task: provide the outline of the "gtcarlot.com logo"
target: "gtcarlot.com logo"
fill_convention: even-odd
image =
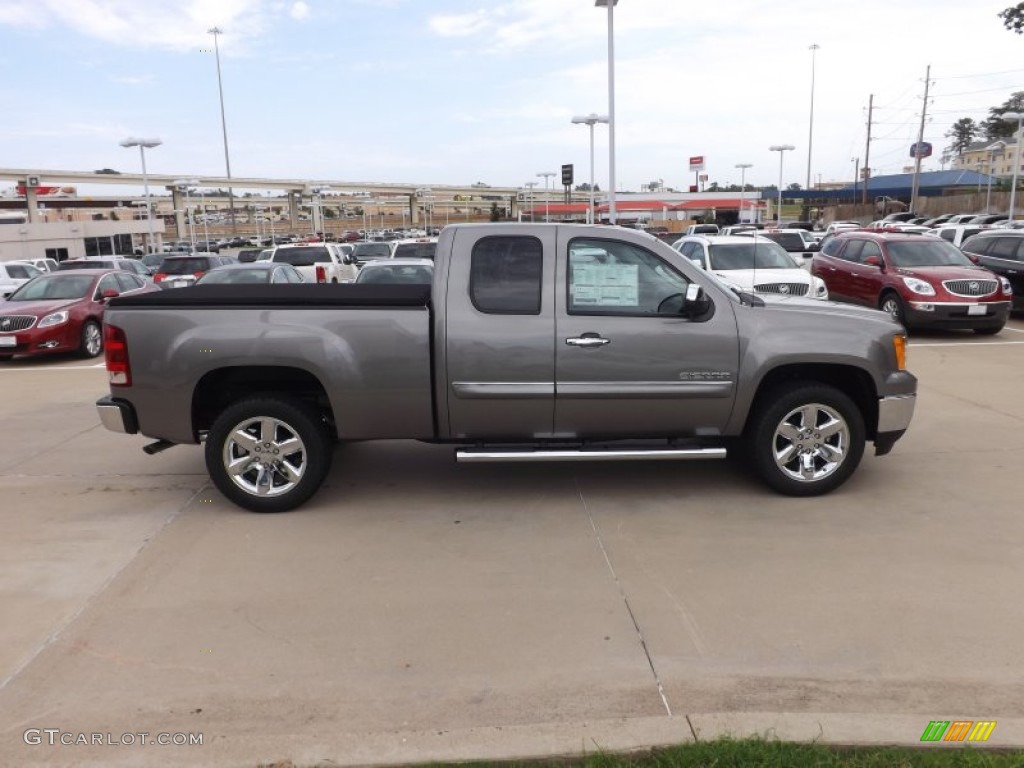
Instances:
[[[997,721],[930,721],[919,741],[924,742],[936,742],[940,741],[949,742],[984,742],[988,740],[997,724]]]
[[[109,732],[81,732],[65,731],[55,728],[29,728],[24,731],[23,740],[27,745],[102,746],[134,746],[165,745],[182,746],[203,744],[203,733],[172,733],[128,732],[117,734]]]

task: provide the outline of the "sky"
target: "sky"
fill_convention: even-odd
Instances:
[[[589,130],[570,121],[574,115],[608,112],[608,13],[590,0],[0,0],[0,167],[138,172],[139,154],[117,144],[127,136],[158,136],[164,144],[145,153],[149,172],[184,176],[225,173],[212,27],[218,26],[232,175],[398,183],[521,186],[566,163],[574,164],[577,184],[589,177]],[[864,162],[868,98],[874,93],[873,175],[902,172],[918,132],[927,64],[932,68],[925,138],[936,150],[922,168],[936,171],[950,125],[962,116],[980,119],[1024,85],[1024,37],[1006,30],[997,15],[1011,0],[860,0],[856,3],[742,0],[718,3],[683,0],[620,0],[614,14],[617,188],[636,192],[652,180],[685,190],[694,180],[687,158],[702,154],[711,183],[740,183],[739,163],[751,163],[745,181],[769,186],[779,179],[779,154],[768,149],[773,144],[795,145],[784,157],[783,183],[807,185],[812,65],[815,75],[811,182],[853,180],[856,157]],[[608,188],[608,126],[595,126],[595,177],[602,190]],[[112,194],[115,187],[80,187],[80,192]]]

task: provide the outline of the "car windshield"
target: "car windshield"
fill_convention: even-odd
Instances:
[[[79,299],[87,295],[94,280],[93,276],[77,275],[59,275],[55,274],[41,276],[23,286],[9,297],[6,301],[68,300]]]
[[[748,243],[710,244],[709,249],[710,269],[719,271],[753,269],[793,269],[799,267],[782,247],[773,242],[755,242]]]
[[[206,258],[169,258],[164,260],[160,268],[161,273],[171,275],[178,275],[193,274],[197,272],[204,272],[210,267]]]
[[[798,233],[767,233],[763,236],[777,243],[788,251],[801,251],[805,250],[805,243],[803,237]]]
[[[232,269],[214,270],[206,273],[196,284],[203,284],[250,283],[268,283],[271,269],[253,269]]]
[[[166,258],[161,254],[147,254],[142,257],[143,264],[147,266],[160,266]]]
[[[372,259],[389,258],[390,254],[390,247],[385,243],[370,242],[372,243],[359,243],[355,244],[352,256],[359,261],[363,261]]]
[[[312,266],[317,263],[331,261],[328,249],[322,245],[312,247],[300,247],[278,248],[275,252],[272,260],[276,263],[284,263],[299,267]]]
[[[905,242],[890,242],[887,246],[888,257],[894,266],[900,268],[908,268],[938,266],[973,266],[972,262],[957,248],[942,240],[936,240]]]
[[[432,269],[425,265],[402,265],[383,264],[369,266],[363,269],[357,278],[356,283],[395,284],[430,284],[432,280]]]
[[[436,252],[436,243],[428,242],[426,243],[406,243],[397,245],[394,254],[394,258],[423,258],[433,260]]]

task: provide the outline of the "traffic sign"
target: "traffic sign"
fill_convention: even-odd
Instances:
[[[572,186],[573,182],[573,174],[574,168],[572,164],[565,164],[561,166],[561,177],[563,186]]]

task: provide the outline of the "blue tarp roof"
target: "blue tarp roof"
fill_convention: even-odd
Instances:
[[[946,190],[961,187],[971,187],[986,186],[989,182],[989,175],[962,169],[955,170],[923,172],[919,175],[919,194],[923,196],[938,196]],[[913,174],[912,173],[873,176],[868,183],[868,193],[870,197],[885,195],[892,197],[907,197],[912,194]],[[853,198],[855,191],[860,195],[863,191],[863,185],[852,185],[836,190],[802,190],[793,192],[783,191],[786,198]],[[992,181],[996,184],[997,178],[992,176]]]

